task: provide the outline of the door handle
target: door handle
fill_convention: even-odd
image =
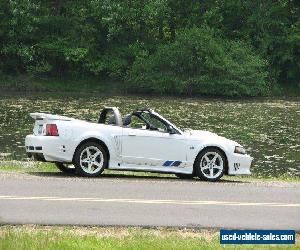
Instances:
[[[136,136],[136,134],[130,133],[130,134],[127,135],[131,136]]]

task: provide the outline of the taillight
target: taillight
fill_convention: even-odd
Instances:
[[[46,127],[46,136],[59,136],[58,129],[57,130],[57,125],[55,124],[47,124]]]

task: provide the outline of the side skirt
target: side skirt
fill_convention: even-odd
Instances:
[[[171,167],[153,166],[141,165],[127,164],[123,164],[120,166],[117,165],[110,161],[108,169],[115,170],[120,170],[125,171],[123,170],[134,171],[144,172],[163,173],[168,173],[172,174],[177,173],[188,174],[192,174],[193,170],[193,167]]]

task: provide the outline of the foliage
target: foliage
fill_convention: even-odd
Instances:
[[[239,41],[231,41],[215,36],[213,32],[207,28],[194,28],[180,31],[177,36],[176,40],[172,43],[166,45],[160,46],[154,54],[143,58],[137,59],[133,65],[130,79],[134,83],[134,87],[138,86],[138,90],[143,91],[150,91],[164,93],[175,93],[192,94],[196,93],[235,96],[244,95],[253,96],[265,94],[268,90],[266,66],[266,62],[254,53],[249,45]]]
[[[300,77],[300,55],[299,51],[300,39],[299,2],[291,0],[282,0],[274,1],[270,0],[260,1],[249,1],[221,0],[216,2],[209,11],[205,13],[205,23],[212,26],[217,29],[221,30],[228,38],[235,39],[240,39],[248,41],[258,50],[256,51],[270,62],[273,76],[273,78],[282,81],[299,81]]]
[[[154,84],[162,88],[159,92],[166,93],[170,90],[177,93],[204,93],[228,95],[256,95],[267,94],[266,81],[273,85],[277,82],[292,82],[295,86],[299,83],[300,61],[299,50],[300,36],[299,5],[295,0],[264,1],[222,0],[213,1],[173,0],[126,0],[122,1],[112,0],[93,0],[89,1],[53,0],[49,1],[33,0],[8,0],[0,2],[0,74],[28,74],[48,76],[95,76],[102,79],[107,77],[124,81],[132,78],[132,73],[141,76],[142,72],[137,72],[141,59],[149,57],[149,60],[158,60],[159,54],[176,47],[180,51],[178,43],[183,42],[183,32],[189,34],[195,32],[195,28],[202,29],[207,26],[213,34],[210,39],[212,45],[207,45],[215,57],[225,55],[221,60],[225,65],[221,70],[228,70],[230,66],[238,67],[238,72],[219,72],[215,75],[221,62],[216,62],[216,58],[208,58],[212,65],[206,64],[205,75],[198,74],[191,76],[184,73],[177,83],[175,78],[166,86],[160,81]],[[152,84],[160,75],[167,80],[171,78],[162,71],[157,74],[147,74],[149,82],[144,84],[153,88]],[[192,59],[198,63],[197,59],[186,56],[180,58],[188,60],[175,63],[178,67],[182,64],[190,65]],[[246,59],[248,63],[243,67],[238,65],[241,59]],[[206,90],[200,89],[204,82],[210,82]],[[267,61],[269,74],[267,79],[264,72]],[[241,52],[241,56],[234,52],[234,47]],[[201,55],[211,56],[202,49]],[[180,72],[181,68],[176,69],[172,65],[172,70]],[[170,84],[177,85],[170,89]],[[201,37],[203,42],[207,37]],[[198,67],[205,65],[201,62]],[[217,86],[219,91],[215,92]]]

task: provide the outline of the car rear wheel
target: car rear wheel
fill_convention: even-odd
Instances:
[[[225,171],[226,161],[226,159],[224,153],[218,149],[214,148],[208,148],[204,150],[197,156],[194,167],[197,175],[201,180],[210,181],[216,181],[220,179],[223,175]]]
[[[75,173],[75,169],[74,165],[65,163],[57,162],[55,164],[58,169],[63,172],[69,174],[73,174]]]
[[[191,174],[187,174],[177,173],[175,174],[178,178],[183,179],[192,179],[194,176]]]
[[[91,177],[99,176],[103,171],[107,165],[108,161],[107,153],[106,152],[104,148],[100,144],[93,142],[87,142],[80,146],[75,153],[74,162],[76,170],[76,173],[82,176]]]

